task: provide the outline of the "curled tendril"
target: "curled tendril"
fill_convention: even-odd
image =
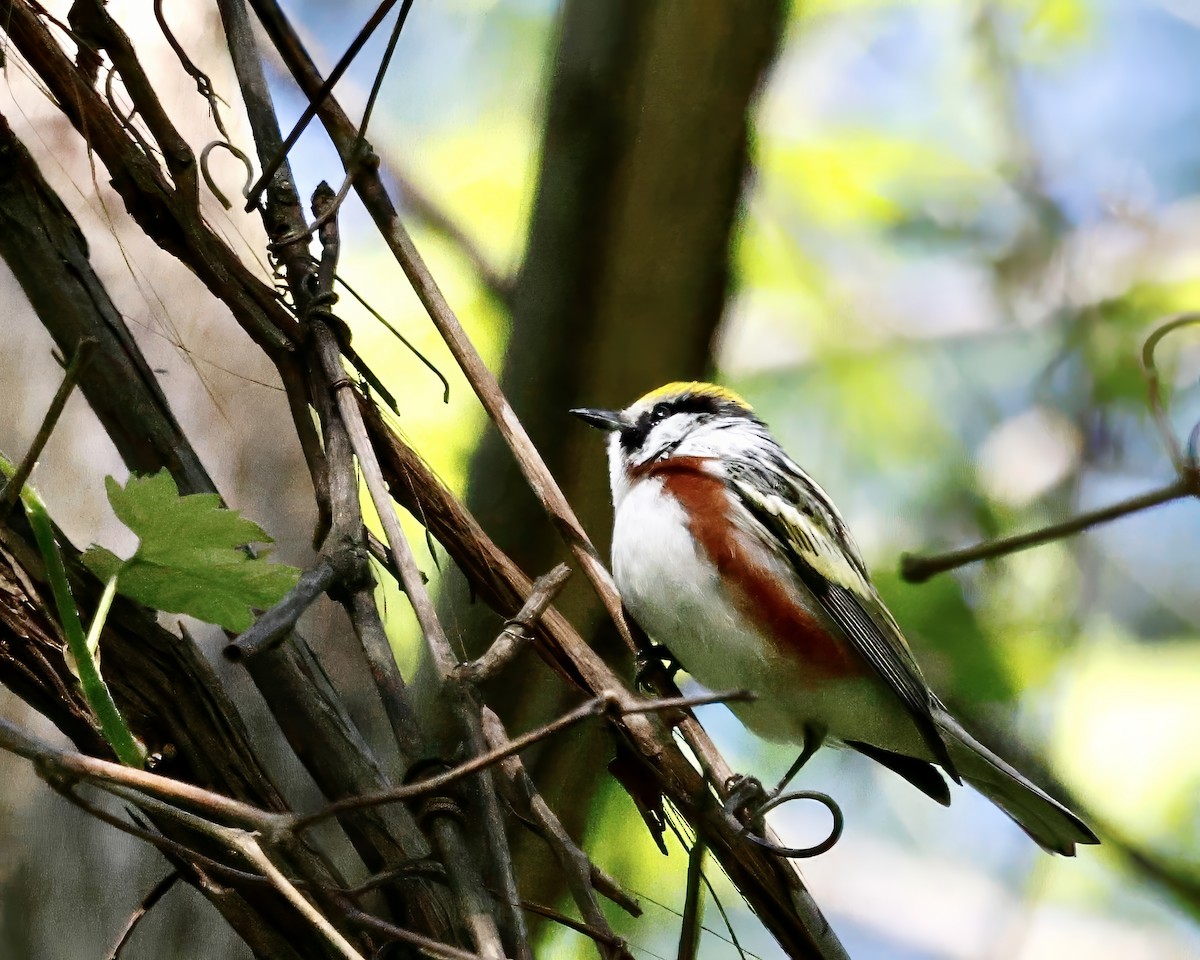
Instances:
[[[806,790],[778,794],[749,809],[749,817],[741,828],[740,836],[779,857],[790,859],[807,859],[826,853],[835,846],[840,839],[844,828],[844,817],[840,807],[829,795],[819,791]],[[764,816],[772,810],[794,800],[811,800],[819,803],[827,809],[832,819],[832,825],[829,833],[823,841],[808,847],[786,847],[768,840],[760,834],[765,831]],[[736,810],[742,808],[745,794],[735,790],[727,799],[724,806],[725,813],[733,818]],[[743,782],[762,790],[752,778]]]
[[[121,126],[139,145],[148,158],[154,159],[154,150],[137,128],[134,119],[138,112],[136,105],[132,105],[128,112],[124,111],[117,102],[114,86],[114,81],[117,75],[115,67],[109,65],[105,80],[105,97],[111,110]]]
[[[1177,470],[1182,474],[1188,466],[1196,465],[1195,444],[1196,431],[1194,428],[1188,443],[1188,460],[1185,460],[1177,438],[1167,417],[1155,355],[1156,348],[1165,337],[1182,327],[1200,324],[1200,313],[1193,312],[1178,315],[1166,320],[1149,335],[1143,345],[1141,358],[1144,376],[1147,384],[1149,407],[1157,428]]]
[[[253,166],[249,158],[244,151],[227,141],[218,141],[209,142],[203,149],[200,156],[200,167],[202,176],[209,189],[226,210],[231,209],[232,205],[221,190],[217,186],[209,171],[208,160],[212,151],[217,148],[222,148],[226,150],[242,162],[246,170],[246,179],[242,189],[243,197],[247,196],[249,188],[253,182],[254,174]]]
[[[822,792],[805,790],[785,793],[770,799],[754,810],[751,820],[742,833],[747,840],[779,857],[790,859],[802,859],[815,857],[824,854],[834,847],[840,839],[844,828],[844,817],[840,807],[832,797]],[[824,806],[830,814],[833,822],[829,833],[823,841],[809,847],[791,848],[774,843],[750,831],[750,825],[761,829],[764,815],[771,810],[793,800],[809,800],[817,802]]]
[[[225,103],[214,90],[211,79],[194,64],[167,24],[163,10],[163,0],[154,0],[153,11],[162,33],[176,55],[182,67],[194,79],[198,93],[208,101],[215,126],[220,134],[226,141],[230,140],[229,134],[221,118],[218,103]],[[247,185],[247,190],[243,190],[243,196],[247,195],[249,186],[253,181],[253,175]],[[219,192],[212,188],[210,181],[210,188],[220,196]],[[229,204],[225,203],[226,208],[229,209]]]

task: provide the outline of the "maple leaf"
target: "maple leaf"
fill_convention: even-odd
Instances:
[[[105,479],[108,498],[117,517],[140,538],[134,556],[124,561],[105,548],[94,545],[83,554],[83,561],[102,581],[117,576],[119,592],[154,609],[189,615],[239,633],[254,622],[254,609],[266,609],[278,602],[295,583],[301,571],[293,567],[250,555],[244,548],[249,544],[273,542],[263,529],[234,510],[223,507],[217,494],[180,495],[172,476],[165,470],[151,476],[131,476],[123,488],[112,476]]]

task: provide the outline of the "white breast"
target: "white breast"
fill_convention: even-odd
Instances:
[[[832,681],[814,686],[802,663],[780,656],[775,645],[766,641],[752,622],[738,610],[721,583],[716,570],[689,533],[682,505],[664,490],[661,478],[643,478],[622,490],[616,510],[612,554],[614,576],[626,607],[651,638],[667,647],[695,679],[711,690],[743,688],[759,695],[752,703],[731,705],[738,717],[760,736],[777,741],[801,742],[806,722],[816,721],[838,739],[859,739],[919,755],[922,749],[913,724],[895,697],[871,680]]]
[[[713,690],[740,688],[761,691],[772,689],[790,671],[730,600],[719,581],[715,567],[704,556],[688,531],[683,507],[664,491],[660,478],[640,479],[626,492],[616,512],[612,553],[614,576],[627,608],[652,639],[667,646],[698,681]],[[757,703],[736,706],[735,711],[748,726],[770,739],[792,740],[801,735],[802,718],[798,716],[791,698],[762,697]]]

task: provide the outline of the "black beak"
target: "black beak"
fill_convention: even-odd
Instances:
[[[606,431],[620,430],[628,425],[619,411],[613,411],[591,408],[576,408],[568,411],[593,426]]]

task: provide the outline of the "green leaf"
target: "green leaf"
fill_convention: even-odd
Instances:
[[[162,611],[186,614],[238,633],[253,624],[253,608],[264,609],[276,603],[297,581],[299,569],[249,556],[242,548],[251,543],[271,543],[271,538],[256,524],[240,516],[238,512],[223,507],[217,494],[180,495],[173,478],[164,470],[153,476],[131,477],[123,488],[111,477],[105,478],[109,499],[117,517],[139,537],[139,547],[127,562],[103,547],[91,546],[82,561],[102,580],[118,577],[120,593]]]

